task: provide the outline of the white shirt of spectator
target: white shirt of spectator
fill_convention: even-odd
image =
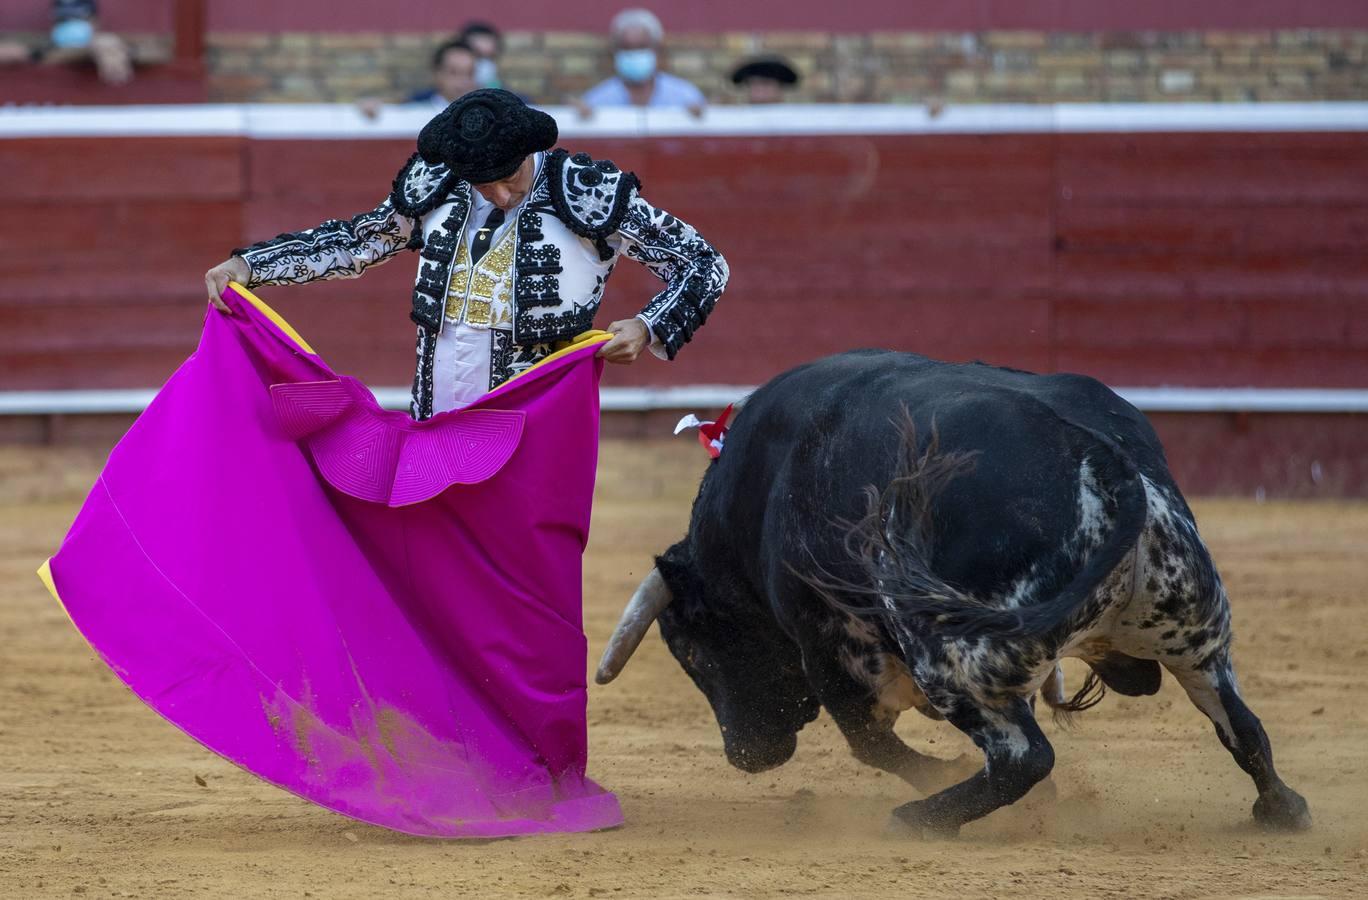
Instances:
[[[654,77],[653,91],[648,105],[654,107],[674,106],[683,107],[706,104],[706,99],[701,91],[689,81],[665,72],[657,72]],[[632,105],[627,85],[619,76],[613,76],[588,90],[582,97],[583,103],[591,108]]]

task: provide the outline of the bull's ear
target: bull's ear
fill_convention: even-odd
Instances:
[[[687,538],[674,544],[655,559],[656,569],[661,575],[673,596],[695,596],[697,578],[691,549]]]
[[[597,683],[606,684],[618,675],[658,615],[669,605],[673,598],[669,588],[658,569],[653,569],[642,582],[625,608],[617,627],[609,640],[595,677]]]

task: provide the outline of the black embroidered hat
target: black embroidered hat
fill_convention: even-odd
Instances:
[[[785,85],[795,85],[799,80],[799,76],[795,69],[780,57],[762,57],[747,61],[738,67],[731,75],[732,84],[739,85],[750,79],[757,77],[771,79]]]
[[[551,148],[558,139],[558,127],[550,115],[530,107],[514,93],[500,89],[480,89],[462,96],[431,120],[421,131],[417,143],[418,154],[429,164],[445,164],[462,179],[475,184],[498,181],[513,174],[530,153]]]

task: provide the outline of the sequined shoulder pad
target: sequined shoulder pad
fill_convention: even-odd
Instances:
[[[415,153],[406,163],[395,178],[390,198],[396,211],[407,217],[417,219],[439,206],[446,198],[457,181],[457,176],[444,164],[429,164]]]
[[[609,160],[593,160],[588,154],[578,153],[572,156],[565,149],[557,149],[550,154],[547,161],[547,173],[551,198],[559,219],[579,236],[595,240],[605,238],[617,230],[635,193],[640,190],[640,181],[634,173],[622,171]]]

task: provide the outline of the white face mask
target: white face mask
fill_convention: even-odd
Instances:
[[[68,19],[58,23],[52,28],[50,37],[53,45],[59,48],[84,48],[89,46],[93,38],[94,30],[92,23],[86,19]]]
[[[633,83],[641,83],[650,79],[655,72],[657,63],[655,50],[648,48],[629,50],[619,50],[614,53],[615,71],[625,81]]]
[[[473,75],[475,81],[482,87],[488,88],[500,86],[496,62],[491,59],[481,58],[476,60]]]

